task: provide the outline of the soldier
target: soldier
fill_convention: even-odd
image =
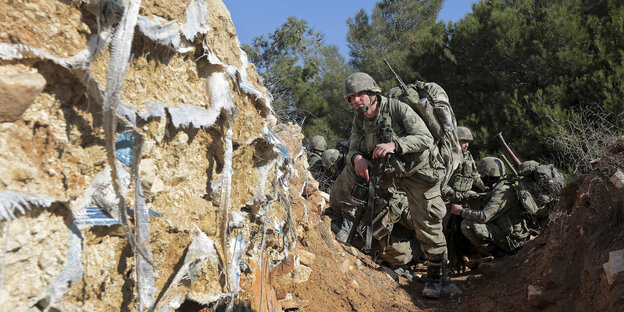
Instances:
[[[468,149],[470,143],[473,139],[472,132],[467,128],[461,126],[457,128],[458,139],[462,150],[462,159],[458,167],[452,175],[447,185],[443,186],[442,193],[445,199],[456,203],[461,201],[463,194],[473,189],[483,192],[485,190],[485,186],[483,183],[477,170],[476,164],[471,153]]]
[[[324,192],[328,192],[331,186],[330,179],[330,175],[328,171],[323,164],[322,159],[323,152],[327,149],[327,145],[324,137],[320,135],[315,135],[311,140],[307,154],[309,166],[308,169],[312,175],[314,179],[318,181],[320,190]]]
[[[348,152],[349,144],[348,139],[340,138],[342,139],[337,140],[335,147],[341,154],[345,154],[345,156]]]
[[[453,203],[458,204],[467,201],[465,195],[468,191],[475,190],[481,192],[485,192],[485,186],[478,173],[476,164],[468,148],[473,138],[471,131],[467,128],[461,126],[457,128],[457,133],[462,152],[462,159],[457,169],[455,170],[447,184],[443,186],[442,191],[443,196],[448,203],[448,211]],[[461,224],[462,220],[460,216],[446,215],[444,222],[444,232],[446,237],[449,256],[449,268],[454,272],[461,273],[465,271],[466,264],[464,258],[469,252],[470,243],[461,232]],[[476,205],[477,200],[471,200],[470,205]]]
[[[490,254],[495,257],[500,257],[514,253],[524,245],[529,239],[529,231],[524,217],[525,211],[518,198],[516,191],[512,185],[512,181],[504,176],[505,172],[503,163],[500,159],[493,157],[485,157],[479,163],[477,168],[486,186],[491,187],[492,191],[484,198],[484,205],[482,210],[465,209],[459,204],[452,204],[451,214],[460,215],[464,218],[461,224],[462,231],[477,249]]]
[[[345,165],[345,154],[341,153],[338,149],[328,149],[323,153],[322,157],[322,161],[324,166],[328,171],[333,173],[331,176],[333,181],[336,179],[344,167]]]
[[[359,72],[351,75],[345,80],[344,96],[353,106],[357,112],[353,119],[350,139],[349,152],[346,158],[347,164],[334,186],[338,185],[340,180],[344,180],[343,188],[352,186],[356,175],[369,182],[369,172],[373,167],[373,163],[384,159],[387,154],[392,153],[390,161],[395,169],[394,178],[383,175],[380,185],[388,185],[383,189],[389,189],[394,183],[406,193],[413,227],[421,248],[428,262],[426,283],[422,293],[425,297],[438,299],[440,295],[441,285],[441,267],[447,260],[446,242],[442,230],[442,219],[447,212],[440,193],[440,182],[444,175],[444,167],[435,157],[435,147],[433,138],[420,116],[406,104],[395,99],[389,99],[381,95],[381,90],[377,84],[368,74]],[[345,205],[345,209],[349,209],[349,200],[345,193],[349,193],[351,189],[333,194],[338,198],[330,200]],[[378,133],[391,133],[392,140],[385,140]],[[418,97],[414,90],[410,96]]]

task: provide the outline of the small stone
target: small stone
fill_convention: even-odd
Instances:
[[[302,265],[297,265],[293,271],[292,270],[291,275],[293,282],[298,283],[302,283],[308,281],[310,276],[312,272],[312,268]]]
[[[316,255],[304,249],[299,249],[298,251],[300,263],[307,266],[311,266],[313,263],[315,259]]]
[[[151,187],[149,190],[149,192],[151,196],[155,196],[157,195],[164,190],[164,183],[159,177],[155,177]]]
[[[35,18],[35,14],[30,10],[25,10],[23,11],[24,15],[25,16],[32,20],[36,19]]]
[[[140,163],[139,168],[140,166],[140,170],[141,180],[143,182],[144,186],[149,186],[150,188],[155,179],[156,175],[155,173],[157,169],[155,163],[153,159],[143,159]]]
[[[40,73],[22,73],[11,75],[0,75],[0,122],[8,122],[16,121],[34,101],[46,85],[46,80]]]
[[[624,249],[622,250],[613,251],[609,253],[609,261],[603,264],[603,268],[605,272],[607,280],[609,285],[613,285],[617,281],[621,279],[622,275],[622,271],[624,271]]]
[[[540,308],[544,308],[552,304],[552,302],[544,295],[542,287],[530,285],[528,287],[528,300],[532,305],[537,307]]]
[[[620,170],[618,169],[612,176],[610,179],[610,181],[616,188],[620,189],[624,188],[624,173]]]
[[[349,269],[349,261],[347,260],[345,260],[340,267],[340,271],[343,273],[347,273]]]

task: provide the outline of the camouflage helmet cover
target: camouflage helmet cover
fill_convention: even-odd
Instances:
[[[311,140],[310,147],[310,149],[314,150],[318,150],[323,151],[327,148],[327,145],[325,140],[323,136],[319,135],[315,135]]]
[[[327,168],[330,168],[338,159],[340,155],[339,151],[335,149],[329,149],[325,151],[321,157],[323,165]]]
[[[493,157],[485,157],[478,163],[477,168],[478,172],[490,177],[500,177],[505,174],[505,170],[503,162],[499,158]]]
[[[351,95],[364,91],[371,91],[377,93],[381,92],[380,88],[374,79],[367,74],[362,72],[356,72],[347,77],[344,88],[344,97],[348,100]]]
[[[473,139],[473,137],[471,131],[467,128],[462,126],[458,126],[460,127],[457,127],[457,131],[458,139],[464,141],[472,141]]]
[[[535,171],[538,167],[540,165],[537,161],[531,160],[527,161],[525,161],[521,163],[518,167],[518,173],[521,175],[528,175]]]

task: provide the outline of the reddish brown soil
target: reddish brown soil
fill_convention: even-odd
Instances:
[[[300,311],[537,311],[621,311],[624,307],[624,286],[618,283],[608,284],[602,265],[608,261],[608,252],[624,249],[624,233],[621,229],[624,221],[623,191],[615,187],[609,180],[616,170],[624,168],[624,137],[606,155],[594,164],[595,170],[586,176],[576,178],[565,187],[547,225],[540,236],[531,241],[515,255],[480,266],[477,270],[451,280],[463,293],[451,297],[447,296],[436,301],[423,298],[420,294],[424,284],[417,282],[411,282],[403,278],[396,282],[385,273],[383,268],[371,261],[369,257],[335,241],[329,227],[329,220],[315,212],[316,224],[307,231],[304,246],[317,256],[312,266],[313,271],[308,282],[295,285],[290,291],[297,299],[307,301],[308,305],[300,307]],[[530,285],[543,291],[543,299],[529,302],[528,289]]]

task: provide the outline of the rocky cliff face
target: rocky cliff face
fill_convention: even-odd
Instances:
[[[279,305],[271,284],[258,284],[260,274],[287,260],[304,281],[310,270],[299,262],[297,232],[302,236],[307,212],[293,207],[314,207],[299,195],[309,177],[302,152],[300,128],[273,123],[269,96],[239,45],[229,13],[221,0],[157,1],[67,1],[45,0],[34,3],[11,1],[0,8],[0,208],[4,245],[0,305],[4,311],[57,308],[68,311],[115,311],[144,308],[166,311],[180,307],[187,299],[205,305],[243,301],[255,309],[270,302]]]

